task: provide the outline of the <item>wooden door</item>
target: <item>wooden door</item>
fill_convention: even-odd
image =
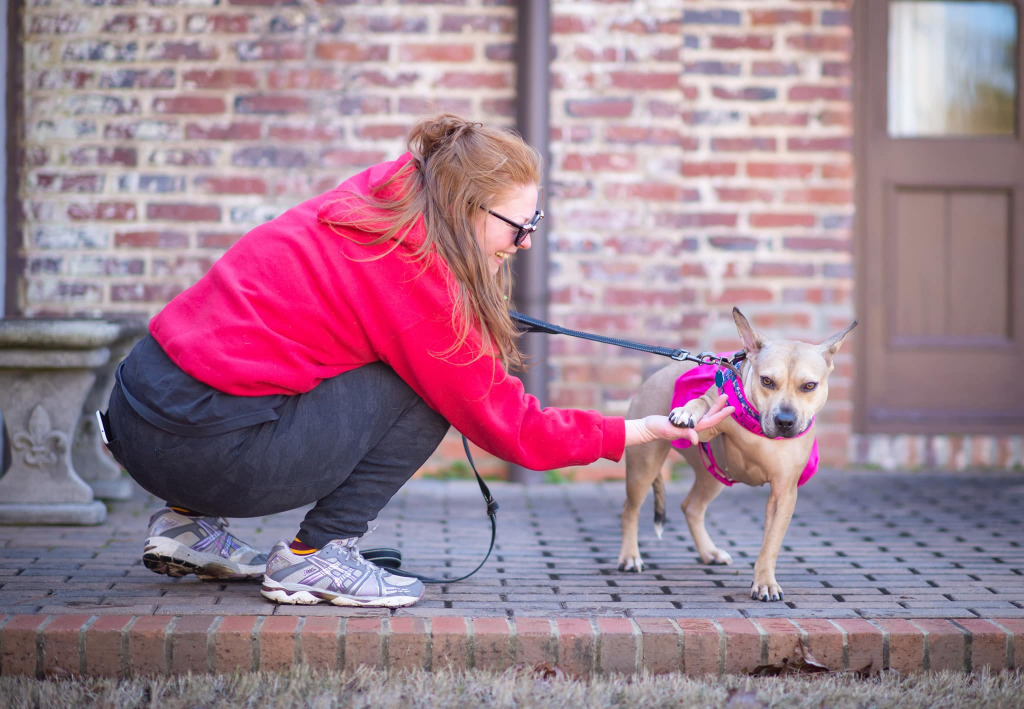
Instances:
[[[1021,31],[1024,0],[950,2],[943,0],[874,0],[855,3],[858,308],[863,327],[859,329],[855,400],[859,431],[895,433],[1024,433],[1024,162]]]

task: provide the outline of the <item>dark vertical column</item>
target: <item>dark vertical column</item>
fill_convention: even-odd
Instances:
[[[550,62],[550,13],[549,0],[518,0],[517,76],[517,101],[516,128],[525,140],[540,152],[543,162],[541,202],[546,210],[548,203],[550,92],[549,68]],[[549,294],[548,289],[548,235],[549,220],[545,219],[531,249],[521,252],[512,262],[514,281],[513,299],[516,309],[538,318],[547,319]],[[526,391],[538,398],[544,406],[547,402],[547,341],[548,335],[530,334],[523,337],[520,344],[531,366],[522,376]],[[544,471],[532,471],[515,464],[509,466],[509,480],[517,482],[538,482],[544,479]]]

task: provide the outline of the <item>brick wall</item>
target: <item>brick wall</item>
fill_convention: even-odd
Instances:
[[[724,2],[651,3],[635,5],[555,3],[556,80],[553,98],[555,196],[552,283],[554,317],[577,327],[692,349],[739,349],[730,309],[737,304],[758,328],[779,336],[820,341],[853,320],[851,101],[849,16],[844,2]],[[623,413],[642,376],[665,364],[651,357],[584,343],[561,341],[551,347],[557,374],[552,391],[555,402]],[[845,463],[850,431],[852,357],[848,350],[838,359],[829,406],[817,420],[826,463]],[[591,466],[582,475],[604,474],[600,466]]]
[[[515,99],[515,9],[510,0],[393,0],[299,3],[241,0],[214,5],[182,0],[56,0],[23,4],[24,88],[20,134],[22,241],[18,306],[25,315],[150,315],[197,278],[246,230],[375,162],[399,154],[408,127],[421,115],[444,107],[485,122],[511,125]],[[552,0],[552,182],[543,234],[550,259],[551,317],[564,325],[693,349],[739,347],[729,310],[736,304],[767,333],[819,341],[853,320],[851,33],[847,0],[648,0]],[[819,419],[824,462],[963,467],[978,463],[1006,467],[1022,461],[1020,438],[858,437],[851,434],[852,345],[838,359],[829,406]],[[641,379],[664,363],[652,357],[564,338],[550,340],[551,403],[622,414]],[[461,444],[453,434],[427,465],[435,473],[462,464]],[[620,476],[621,464],[602,463],[560,472],[576,479]],[[501,473],[501,461],[481,455],[484,472]]]

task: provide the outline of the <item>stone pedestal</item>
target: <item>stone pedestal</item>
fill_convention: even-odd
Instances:
[[[9,438],[11,466],[0,480],[0,524],[98,524],[106,518],[106,507],[95,500],[93,490],[75,470],[72,460],[73,445],[85,402],[97,380],[96,372],[111,361],[110,347],[124,338],[122,325],[115,322],[84,320],[0,320],[0,406]]]

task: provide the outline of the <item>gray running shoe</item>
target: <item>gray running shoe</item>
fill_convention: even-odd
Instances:
[[[424,593],[424,586],[419,580],[392,574],[363,558],[356,545],[358,538],[331,541],[321,549],[309,555],[298,555],[291,552],[286,542],[278,542],[271,551],[261,592],[264,597],[279,603],[312,605],[325,601],[338,606],[379,607],[393,608],[411,605],[418,601]]]
[[[258,578],[265,572],[267,557],[225,530],[228,521],[214,517],[191,517],[164,507],[150,518],[149,534],[144,546],[143,563],[149,570],[175,578],[194,572],[201,580],[240,580]]]

